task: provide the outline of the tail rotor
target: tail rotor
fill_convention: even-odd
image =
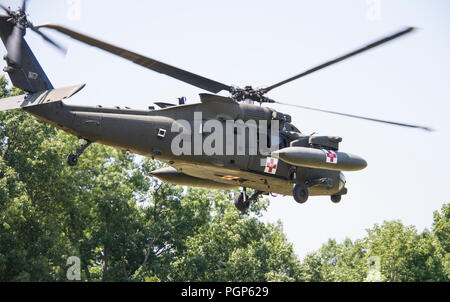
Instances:
[[[42,37],[46,41],[55,47],[65,55],[67,51],[65,47],[57,43],[43,33],[30,22],[27,18],[26,10],[27,4],[27,0],[23,0],[22,5],[18,10],[14,11],[10,8],[0,4],[0,8],[4,10],[9,18],[7,21],[15,25],[14,26],[6,44],[8,54],[8,58],[11,62],[16,64],[20,64],[23,39],[25,35],[28,28]]]

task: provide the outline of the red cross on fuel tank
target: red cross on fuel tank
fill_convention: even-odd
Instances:
[[[324,154],[325,152],[326,158],[326,162],[329,163],[337,164],[337,155],[334,151],[328,150],[323,149]]]

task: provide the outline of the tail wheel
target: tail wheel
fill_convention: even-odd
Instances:
[[[249,209],[250,203],[249,199],[246,193],[242,192],[235,196],[234,201],[235,206],[239,211],[243,212]]]
[[[309,191],[307,186],[304,184],[298,184],[294,186],[293,192],[293,196],[297,203],[305,203],[308,199],[309,195]]]
[[[68,165],[71,166],[76,166],[78,161],[78,156],[77,156],[73,154],[70,154],[68,155],[66,160]]]

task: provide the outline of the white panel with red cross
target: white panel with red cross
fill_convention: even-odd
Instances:
[[[337,164],[338,158],[336,153],[330,150],[328,150],[322,149],[326,156],[326,162],[328,163]]]
[[[272,174],[276,174],[276,172],[278,164],[278,160],[277,158],[267,157],[266,161],[265,168],[264,172],[267,173]]]

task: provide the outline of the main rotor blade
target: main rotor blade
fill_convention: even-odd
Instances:
[[[305,76],[322,69],[342,61],[359,54],[373,48],[395,39],[413,31],[416,28],[412,27],[409,27],[405,29],[371,43],[363,47],[344,55],[324,63],[316,67],[310,69],[302,73],[295,76],[263,89],[264,93],[266,93],[273,89],[290,82]]]
[[[284,105],[291,106],[303,109],[311,110],[321,112],[338,115],[354,118],[366,120],[376,122],[384,123],[393,125],[398,126],[413,128],[421,129],[429,132],[434,131],[433,129],[425,126],[416,125],[396,122],[383,120],[367,117],[338,112],[320,109],[306,106],[292,104],[275,101],[273,102],[279,104]]]
[[[213,93],[217,93],[223,90],[231,91],[232,87],[221,83],[195,74],[147,57],[138,54],[116,46],[107,43],[58,25],[48,24],[50,25],[45,25],[37,26],[37,28],[50,28],[58,31],[72,38],[87,44],[104,50],[131,61],[137,64],[152,70],[169,76]]]
[[[51,44],[64,54],[68,53],[67,52],[67,49],[63,46],[57,43],[53,40],[43,33],[38,29],[35,27],[31,25],[30,24],[30,29],[34,31],[36,33],[40,35],[43,39]]]

